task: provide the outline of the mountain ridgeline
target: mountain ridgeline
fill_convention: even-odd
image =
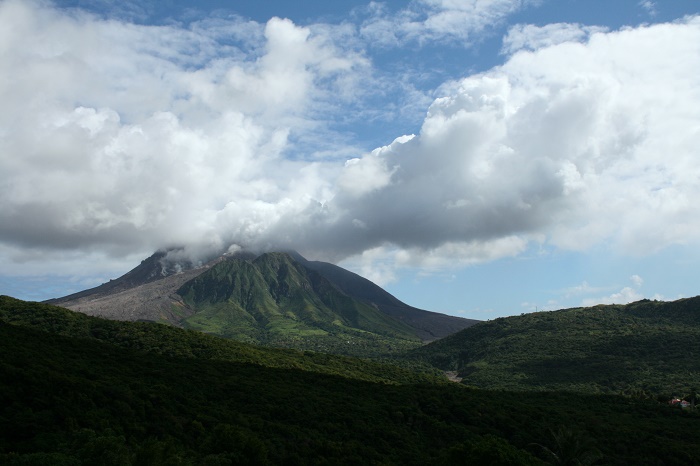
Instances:
[[[167,254],[161,252],[142,262],[138,267],[121,277],[95,288],[48,302],[93,315],[120,320],[164,322],[232,339],[269,346],[308,349],[331,353],[364,356],[392,354],[420,346],[422,342],[432,341],[473,325],[477,321],[421,310],[407,305],[368,280],[332,264],[305,260],[300,254],[275,252],[258,255],[243,253],[220,257],[198,267],[191,263],[174,264],[167,261]]]

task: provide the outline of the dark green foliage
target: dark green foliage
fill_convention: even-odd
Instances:
[[[474,465],[507,466],[513,465],[530,466],[542,465],[543,462],[527,452],[513,446],[503,439],[493,435],[488,434],[480,437],[476,436],[472,439],[450,449],[445,453],[441,459],[444,464],[449,465]]]
[[[26,302],[0,295],[0,320],[5,322],[55,334],[71,337],[94,339],[124,348],[169,356],[204,359],[211,359],[251,363],[268,367],[289,368],[339,375],[350,378],[387,383],[415,383],[421,381],[437,382],[443,380],[439,371],[426,365],[403,364],[404,368],[361,359],[308,351],[266,348],[215,337],[191,330],[185,330],[155,323],[142,323],[114,321],[88,316],[59,307],[40,303]]]
[[[551,447],[537,444],[542,450],[546,459],[551,463],[558,465],[575,466],[586,466],[595,464],[602,458],[602,454],[595,446],[595,441],[584,432],[576,431],[566,426],[560,426],[558,430],[551,433]]]
[[[288,368],[274,368],[246,363],[145,352],[94,339],[69,337],[28,327],[0,322],[0,464],[156,464],[210,465],[233,464],[460,464],[539,464],[547,457],[537,443],[554,451],[552,435],[560,425],[571,426],[591,440],[603,458],[601,465],[686,465],[700,462],[695,433],[699,417],[695,414],[648,401],[612,396],[592,396],[557,393],[520,393],[474,390],[455,384],[382,384]],[[24,303],[26,313],[32,313],[42,326],[42,305]],[[72,328],[83,329],[88,323],[75,321]],[[14,301],[3,297],[3,309]],[[13,314],[15,322],[21,321],[19,310]],[[67,326],[55,318],[56,328]]]
[[[481,323],[414,351],[412,355],[445,370],[457,370],[465,384],[481,387],[520,390],[563,390],[593,393],[620,393],[632,396],[655,398],[659,396],[684,395],[693,387],[700,386],[700,297],[670,302],[642,301],[625,305],[614,305],[527,314],[521,316],[497,319]]]
[[[330,263],[307,260],[297,253],[292,252],[291,256],[307,268],[316,271],[325,277],[339,289],[348,295],[353,297],[378,309],[384,314],[393,317],[410,326],[420,338],[426,341],[432,341],[454,333],[478,322],[478,321],[426,311],[409,306],[370,281],[356,274]]]
[[[319,273],[307,268],[285,253],[267,253],[254,258],[231,258],[220,263],[183,285],[178,291],[188,306],[195,310],[195,314],[181,321],[186,327],[232,339],[271,346],[302,349],[357,356],[377,356],[402,352],[421,345],[416,330],[369,305],[345,294]]]

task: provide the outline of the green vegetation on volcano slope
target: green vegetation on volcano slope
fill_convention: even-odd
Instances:
[[[182,321],[186,327],[232,339],[270,346],[286,347],[357,356],[374,356],[397,353],[421,346],[415,329],[383,313],[374,307],[352,298],[341,291],[320,274],[303,266],[286,253],[266,253],[253,259],[235,257],[221,262],[182,286],[178,292],[188,306],[195,310],[195,314]]]
[[[606,465],[686,465],[700,462],[695,432],[699,418],[692,413],[649,402],[610,396],[493,392],[468,389],[457,384],[386,385],[297,370],[273,368],[224,361],[175,357],[120,348],[97,340],[70,338],[0,322],[0,464],[102,465],[341,464],[541,464],[542,446],[571,453],[576,443],[590,446],[585,453],[599,453]]]
[[[700,297],[670,302],[661,302],[645,300],[625,305],[607,305],[528,314],[483,322],[412,352],[412,356],[426,361],[444,370],[457,370],[465,384],[486,388],[522,390],[565,390],[593,393],[625,393],[633,395],[660,396],[682,395],[700,387]]]
[[[424,366],[407,364],[403,369],[393,364],[387,364],[350,357],[305,351],[261,347],[208,335],[202,333],[149,322],[133,322],[113,321],[89,316],[59,307],[40,303],[27,302],[0,295],[0,321],[15,325],[68,337],[97,340],[123,348],[169,356],[242,362],[277,368],[292,368],[364,380],[388,383],[444,382],[441,372]]]

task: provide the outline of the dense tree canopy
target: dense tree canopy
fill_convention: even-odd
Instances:
[[[615,396],[591,396],[551,392],[527,393],[476,390],[453,384],[406,379],[389,383],[354,379],[350,370],[346,376],[207,357],[205,353],[179,354],[156,350],[158,337],[172,330],[157,324],[121,324],[120,331],[137,335],[150,325],[157,329],[151,348],[130,348],[120,342],[90,337],[98,320],[65,313],[60,309],[3,298],[0,307],[0,462],[7,464],[248,464],[453,464],[458,461],[498,464],[540,464],[548,458],[542,446],[555,453],[561,446],[554,435],[565,425],[592,446],[608,464],[689,464],[700,461],[695,439],[690,435],[698,421],[697,414],[658,403]],[[60,335],[71,331],[88,332],[82,337]],[[194,349],[193,340],[181,346]],[[194,333],[177,331],[185,337]],[[336,364],[352,359],[338,358]]]

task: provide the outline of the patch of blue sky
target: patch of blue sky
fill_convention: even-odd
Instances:
[[[690,255],[685,247],[671,246],[651,255],[632,257],[612,252],[607,246],[584,252],[553,250],[542,251],[538,246],[532,246],[522,255],[439,273],[428,273],[415,269],[405,269],[398,273],[396,280],[386,285],[385,289],[415,307],[482,320],[537,311],[547,311],[599,304],[622,304],[640,299],[656,299],[668,301],[698,295],[697,266],[700,261],[700,252]]]

